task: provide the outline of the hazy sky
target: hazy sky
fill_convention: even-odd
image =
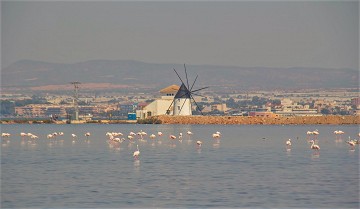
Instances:
[[[350,68],[359,69],[359,2],[326,1],[290,2],[243,1],[237,2],[123,2],[119,1],[99,2],[86,2],[63,1],[53,2],[1,1],[1,48],[2,68],[20,59],[31,59],[50,62],[65,63],[72,63],[95,59],[128,59],[156,63],[174,63],[277,67],[296,67]]]

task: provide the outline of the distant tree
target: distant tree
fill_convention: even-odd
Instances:
[[[223,101],[218,97],[214,97],[214,103],[222,103]]]
[[[70,104],[64,100],[62,100],[62,102],[61,100],[59,104],[61,105]]]
[[[0,102],[1,106],[0,104],[0,114],[3,115],[13,115],[15,112],[15,106],[14,102],[6,100]]]
[[[321,110],[321,114],[327,115],[332,113],[331,112],[329,109],[325,108],[324,108],[322,109]]]
[[[78,105],[86,105],[88,104],[84,101],[80,101],[79,100]]]
[[[265,104],[266,104],[267,100],[266,98],[261,98],[257,96],[254,96],[251,101],[252,103],[252,105],[261,106]]]
[[[281,100],[277,99],[273,99],[275,100],[271,100],[269,101],[273,104],[271,105],[277,106],[281,105]]]
[[[112,99],[108,101],[109,105],[111,103],[118,103],[118,100],[116,99]]]
[[[343,115],[350,115],[350,112],[348,111],[342,110],[338,112],[338,114]]]
[[[239,106],[239,104],[235,102],[236,101],[232,98],[229,98],[226,102],[227,107],[232,108],[238,108]]]

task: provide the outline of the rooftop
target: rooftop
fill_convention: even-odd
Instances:
[[[172,85],[160,90],[160,93],[173,93],[178,91],[180,87],[179,86],[174,84],[175,85]]]

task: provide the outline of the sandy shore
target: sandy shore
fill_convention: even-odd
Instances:
[[[162,124],[258,124],[271,125],[294,124],[332,124],[336,125],[351,124],[360,124],[360,116],[344,116],[330,115],[328,116],[300,116],[288,117],[266,118],[259,117],[237,116],[156,116],[156,118],[162,121]]]

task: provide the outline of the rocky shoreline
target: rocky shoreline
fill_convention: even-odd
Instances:
[[[119,120],[111,120],[77,121],[72,121],[72,124],[86,123],[97,124],[127,124],[131,123],[154,124],[229,124],[252,125],[316,125],[314,124],[322,125],[351,125],[360,124],[360,116],[342,116],[338,115],[316,116],[304,116],[282,117],[276,117],[272,118],[262,117],[240,116],[171,116],[163,115],[161,116],[154,116],[149,119],[135,121]],[[27,120],[1,120],[0,124],[19,124],[23,123],[30,124],[45,124],[49,123],[54,124],[66,124],[66,121],[33,121],[29,119]]]
[[[167,116],[163,116],[155,116],[154,118],[161,121],[162,124],[236,124],[251,125],[255,124],[264,125],[300,125],[323,124],[343,125],[348,124],[360,124],[360,116],[342,116],[338,115],[318,116],[301,116],[285,117],[267,118],[261,117],[239,116]]]

